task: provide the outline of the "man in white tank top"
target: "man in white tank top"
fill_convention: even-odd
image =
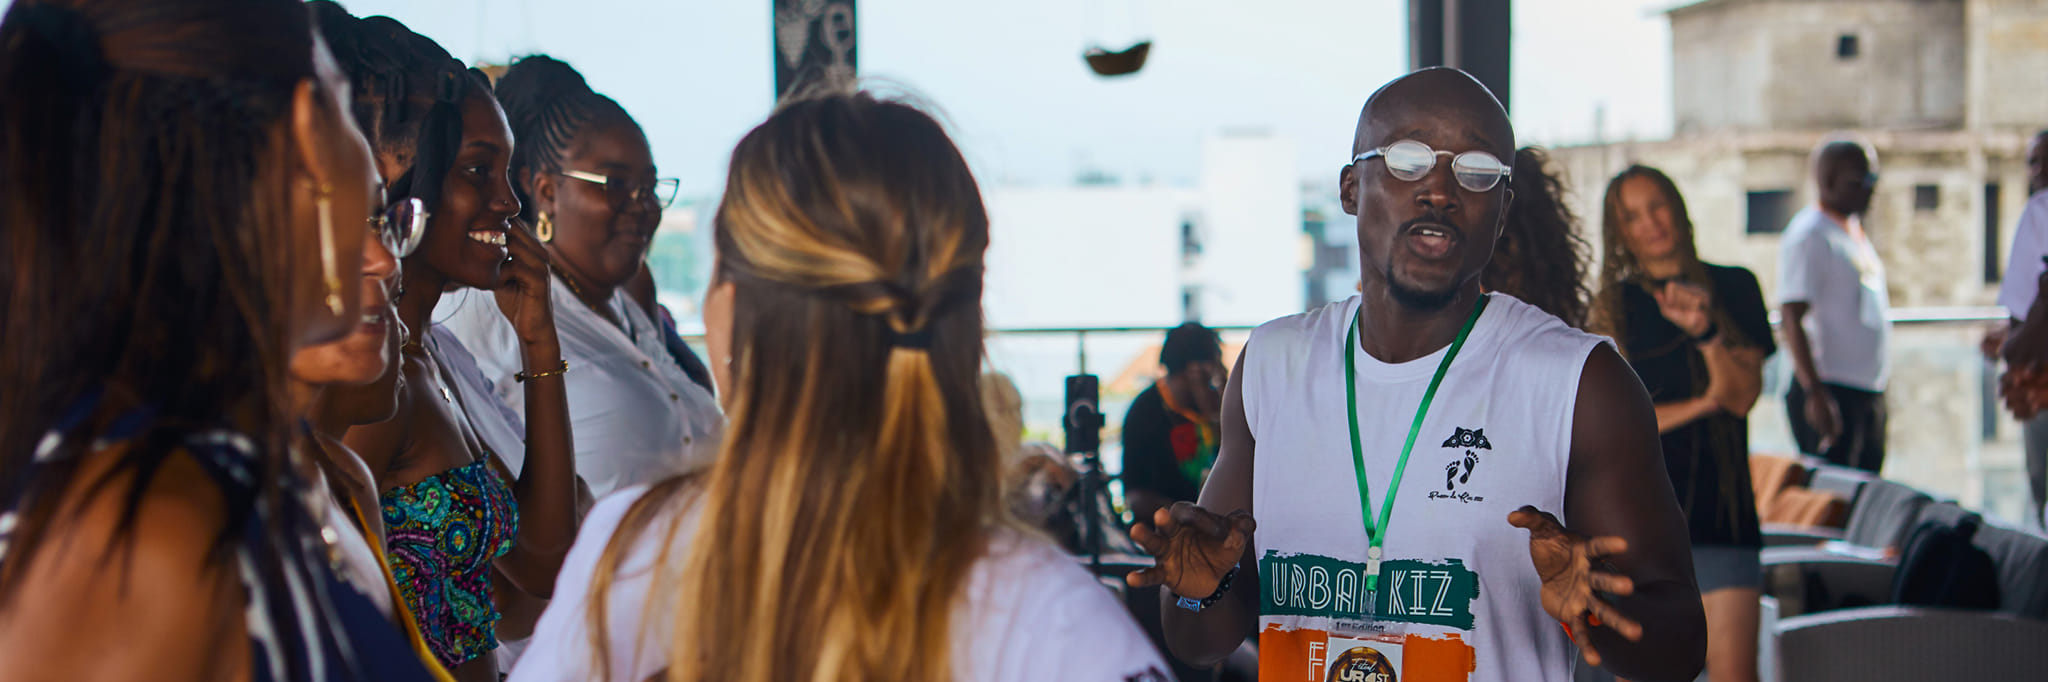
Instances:
[[[1179,503],[1132,532],[1160,564],[1129,577],[1134,586],[1162,585],[1167,641],[1177,656],[1200,664],[1219,660],[1257,631],[1262,682],[1569,681],[1577,658],[1635,680],[1693,679],[1703,665],[1706,629],[1692,570],[1685,523],[1664,470],[1652,405],[1640,382],[1611,346],[1509,296],[1482,293],[1478,282],[1505,220],[1514,135],[1504,110],[1483,85],[1456,69],[1429,69],[1397,79],[1373,95],[1361,114],[1351,162],[1340,173],[1342,204],[1358,221],[1363,295],[1269,323],[1255,331],[1226,388],[1220,455],[1197,504]]]

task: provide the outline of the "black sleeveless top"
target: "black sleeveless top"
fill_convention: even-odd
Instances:
[[[191,433],[183,439],[184,451],[205,470],[227,499],[231,519],[241,520],[231,532],[230,549],[248,600],[245,611],[251,647],[251,679],[260,682],[433,682],[402,632],[369,599],[341,579],[323,534],[354,530],[327,528],[311,504],[293,493],[310,485],[285,466],[279,488],[295,498],[278,505],[261,499],[255,476],[261,469],[255,441],[226,429]],[[20,510],[33,494],[36,475],[57,456],[70,431],[91,412],[91,400],[72,410],[42,440],[24,479],[0,491],[0,566],[5,566],[7,540]],[[98,450],[138,436],[150,422],[147,412],[136,412],[115,421],[88,449]]]

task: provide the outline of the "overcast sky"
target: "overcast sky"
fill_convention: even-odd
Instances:
[[[1192,181],[1198,162],[1200,136],[1220,129],[1264,129],[1296,140],[1303,176],[1320,179],[1344,163],[1357,110],[1371,90],[1406,70],[1405,0],[858,0],[860,72],[915,92],[941,109],[984,183],[1063,185],[1088,166],[1131,180]],[[618,99],[646,127],[664,174],[682,177],[686,195],[716,194],[732,144],[768,113],[772,92],[769,0],[354,0],[345,3],[356,15],[389,14],[437,41],[461,59],[501,62],[512,56],[544,51],[578,66],[597,89]],[[1596,111],[1604,107],[1607,137],[1662,137],[1670,129],[1668,28],[1656,10],[1672,0],[1518,0],[1515,4],[1513,114],[1523,141],[1553,144],[1591,140]],[[1156,42],[1146,69],[1136,76],[1104,81],[1088,72],[1078,55],[1096,41],[1120,48],[1142,36]]]

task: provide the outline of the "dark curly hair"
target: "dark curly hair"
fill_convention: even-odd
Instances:
[[[1516,151],[1510,185],[1514,195],[1504,231],[1480,280],[1486,289],[1512,295],[1576,327],[1585,327],[1591,293],[1585,281],[1591,246],[1579,235],[1577,219],[1563,200],[1565,188],[1559,177],[1548,170],[1548,154],[1533,145]]]

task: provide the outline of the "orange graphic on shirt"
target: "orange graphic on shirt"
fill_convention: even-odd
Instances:
[[[1310,629],[1287,629],[1271,623],[1260,635],[1259,679],[1263,682],[1327,682],[1334,665],[1345,659],[1347,653],[1357,651],[1359,647],[1341,643],[1342,650],[1332,651],[1331,637],[1327,632]],[[1435,638],[1418,635],[1385,635],[1380,637],[1399,640],[1397,682],[1467,682],[1476,670],[1476,651],[1459,634],[1454,633]],[[1372,654],[1386,660],[1386,656],[1375,650]]]

